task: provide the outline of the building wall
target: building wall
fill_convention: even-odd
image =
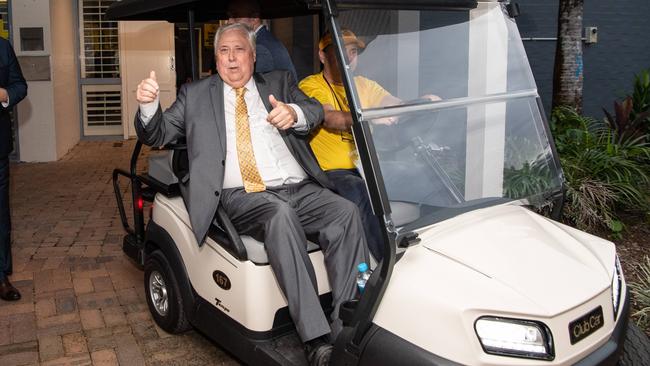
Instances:
[[[18,56],[43,56],[48,58],[50,67],[49,80],[29,80],[30,62],[22,60],[21,66],[28,80],[28,96],[18,106],[18,115],[19,157],[21,161],[34,162],[55,161],[67,153],[80,139],[80,103],[76,44],[77,40],[76,2],[72,0],[13,0],[12,5],[12,22],[14,46]],[[26,51],[21,48],[20,37],[21,29],[27,27],[43,27],[44,47],[43,51]]]
[[[54,138],[55,134],[52,80],[45,81],[28,81],[28,95],[18,106],[18,129],[20,153],[19,158],[23,161],[51,161],[56,160],[56,143]],[[48,0],[13,0],[12,5],[12,31],[13,42],[17,56],[51,56],[50,5]],[[20,27],[42,27],[44,36],[44,51],[22,51],[20,40]],[[29,65],[21,64],[24,73]]]
[[[650,23],[647,18],[650,13],[650,2],[645,0],[611,1],[605,0],[585,1],[583,26],[598,26],[598,42],[594,44],[583,44],[584,81],[583,102],[584,114],[597,118],[603,118],[602,107],[613,110],[613,101],[632,91],[634,75],[643,69],[650,68]],[[557,24],[558,1],[538,0],[519,1],[521,15],[516,19],[523,38],[556,38]],[[535,41],[529,40],[524,43],[547,114],[550,110],[553,79],[553,70],[556,41]]]
[[[76,21],[76,9],[72,0],[50,0],[52,25],[52,77],[54,97],[54,119],[55,129],[56,159],[63,157],[80,139],[81,134],[80,127],[80,99],[77,73],[78,67],[78,59],[76,49],[77,32]]]

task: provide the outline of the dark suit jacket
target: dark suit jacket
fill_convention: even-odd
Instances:
[[[181,190],[198,244],[202,244],[217,209],[224,179],[226,146],[226,132],[223,99],[223,81],[217,74],[193,83],[183,85],[173,105],[163,113],[160,107],[146,127],[143,127],[138,111],[135,120],[136,130],[139,138],[145,145],[160,146],[174,141],[181,137],[186,137],[189,161],[189,174],[181,179]],[[255,74],[254,78],[260,95],[268,111],[273,110],[267,98],[271,93],[280,101],[297,104],[305,114],[308,130],[300,133],[292,129],[280,132],[290,151],[311,179],[325,187],[331,187],[327,178],[319,166],[310,149],[306,139],[310,131],[321,123],[324,114],[321,104],[303,94],[287,71],[275,71],[265,74]]]
[[[9,96],[9,104],[6,108],[0,105],[0,157],[5,157],[10,154],[13,149],[12,132],[11,122],[9,113],[13,107],[25,97],[27,93],[27,86],[20,67],[13,49],[8,41],[0,37],[0,87],[5,88]]]
[[[264,73],[276,70],[287,70],[291,72],[295,80],[297,81],[297,73],[287,50],[283,44],[263,25],[256,33],[256,56],[255,71],[259,73]]]

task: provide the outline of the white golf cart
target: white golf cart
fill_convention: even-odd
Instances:
[[[353,131],[373,207],[384,228],[385,257],[374,271],[360,299],[346,304],[340,313],[346,327],[335,341],[332,365],[650,365],[648,339],[636,326],[628,325],[629,296],[614,244],[534,213],[544,211],[557,218],[562,207],[563,177],[521,40],[507,4],[499,1],[445,0],[378,1],[362,0],[299,0],[284,2],[296,7],[292,15],[318,10],[333,35],[354,120]],[[171,150],[150,156],[148,174],[137,174],[136,163],[142,145],[138,143],[132,157],[130,173],[117,168],[113,175],[117,199],[125,228],[124,251],[144,268],[147,302],[157,324],[171,334],[195,327],[249,365],[302,365],[307,362],[288,315],[287,304],[269,266],[263,244],[237,233],[221,208],[203,246],[197,246],[178,186],[187,164],[182,146],[170,146]],[[405,103],[382,108],[366,109],[352,80],[359,75],[375,80]],[[321,252],[315,243],[308,244],[324,309],[328,308],[331,300]],[[342,53],[341,28],[350,28],[368,45],[351,66]],[[133,227],[128,224],[118,177],[131,179],[134,216]],[[152,201],[151,218],[145,227],[142,201]],[[374,122],[392,116],[400,121],[388,127]],[[420,100],[420,95],[436,94],[442,101]]]

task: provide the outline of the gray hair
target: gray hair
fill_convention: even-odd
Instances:
[[[255,31],[251,29],[248,25],[241,23],[234,23],[219,27],[215,35],[214,40],[214,44],[215,54],[217,51],[217,46],[219,41],[223,34],[229,31],[234,30],[241,32],[245,35],[251,47],[254,55],[256,51],[256,36]]]

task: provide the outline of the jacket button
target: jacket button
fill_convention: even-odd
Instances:
[[[220,191],[216,191],[214,192],[215,196],[217,196],[218,197],[220,193],[218,192]]]
[[[225,167],[225,160],[223,160],[221,162],[223,167],[224,165]]]

